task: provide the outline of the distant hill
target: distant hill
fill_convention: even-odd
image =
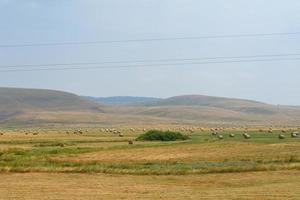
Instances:
[[[207,107],[220,108],[234,111],[238,111],[246,113],[265,114],[272,114],[276,111],[276,107],[272,105],[256,101],[239,99],[219,97],[215,97],[202,95],[184,95],[180,96],[177,96],[165,99],[162,99],[150,102],[146,102],[141,105],[149,107],[158,106],[198,106]]]
[[[94,101],[101,103],[112,105],[123,105],[134,104],[143,103],[155,101],[161,100],[159,98],[147,97],[142,97],[124,96],[114,96],[112,97],[85,97],[87,98]]]
[[[101,106],[94,102],[73,94],[65,92],[51,90],[35,89],[6,88],[0,88],[0,120],[12,117],[23,113],[43,111],[86,111],[101,112]]]
[[[258,125],[273,124],[287,125],[291,124],[296,125],[300,124],[300,107],[294,106],[277,106],[256,101],[230,98],[215,97],[200,95],[186,95],[173,97],[164,99],[143,97],[112,97],[102,98],[82,97],[66,92],[50,90],[9,88],[0,88],[0,125],[9,126],[26,126],[59,125],[83,126],[91,125],[95,126],[138,125],[173,125],[196,124],[218,124],[223,123],[233,125],[243,125],[247,124]]]
[[[201,95],[184,95],[163,99],[155,99],[143,102],[138,102],[127,104],[115,103],[113,107],[110,107],[108,112],[118,115],[123,115],[140,116],[140,120],[146,117],[154,117],[160,119],[167,119],[171,123],[175,120],[181,120],[181,123],[218,123],[241,124],[295,124],[300,122],[300,107],[294,106],[277,106],[256,101],[250,100],[232,98],[216,97]]]

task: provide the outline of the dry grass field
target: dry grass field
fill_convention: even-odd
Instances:
[[[218,174],[206,174],[179,176],[154,176],[118,175],[96,174],[83,174],[31,173],[12,173],[0,175],[0,200],[15,199],[30,200],[34,199],[45,200],[70,199],[74,200],[85,199],[166,199],[174,200],[189,199],[246,199],[261,200],[276,199],[276,200],[289,199],[298,200],[300,196],[300,172],[295,170],[290,171],[254,172],[240,173]]]
[[[1,129],[0,142],[0,199],[300,199],[300,138],[291,138],[290,133],[297,130],[287,130],[285,139],[278,139],[281,129],[268,133],[267,128],[262,132],[257,129],[247,130],[252,139],[245,139],[242,135],[246,129],[232,129],[218,130],[224,136],[221,140],[211,134],[209,129],[203,130],[197,128],[181,131],[185,134],[190,136],[190,140],[170,142],[148,142],[134,141],[137,136],[144,132],[141,128],[116,128],[121,134],[98,128],[82,128],[80,133],[74,129],[63,128],[54,128],[50,129]],[[236,137],[229,137],[229,133],[234,133]],[[128,140],[133,140],[133,144],[128,144]]]

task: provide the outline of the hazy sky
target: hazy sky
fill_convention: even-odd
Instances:
[[[214,35],[289,32],[300,32],[300,0],[253,0],[249,1],[239,0],[21,0],[0,0],[0,45],[88,41],[137,39],[171,37],[192,37]],[[300,61],[281,61],[250,63],[212,64],[202,65],[167,67],[113,69],[33,72],[0,72],[0,86],[7,87],[45,88],[69,91],[82,95],[102,96],[123,95],[166,97],[184,94],[204,94],[208,95],[246,98],[278,104],[291,104],[300,105]],[[264,37],[190,40],[178,41],[121,43],[94,45],[0,48],[0,66],[27,64],[94,62],[186,58],[275,54],[300,53],[300,34],[298,35]]]

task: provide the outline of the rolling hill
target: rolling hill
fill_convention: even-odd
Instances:
[[[9,88],[0,88],[0,120],[8,119],[21,114],[28,113],[36,112],[55,111],[63,112],[64,111],[80,111],[99,112],[104,111],[101,109],[101,105],[78,96],[70,93],[58,91],[37,89],[31,89]]]
[[[91,125],[95,126],[136,125],[157,125],[170,124],[174,125],[193,124],[229,124],[242,125],[246,124],[259,125],[268,124],[295,125],[300,123],[300,108],[295,106],[277,106],[260,102],[248,100],[198,95],[190,95],[178,96],[164,99],[136,97],[116,97],[105,99],[111,103],[104,104],[98,102],[97,98],[83,97],[65,92],[51,90],[8,88],[0,88],[0,125],[40,125],[46,124],[67,125]]]
[[[234,111],[238,111],[243,113],[262,114],[272,114],[276,113],[277,107],[273,105],[268,104],[256,101],[240,99],[228,98],[220,97],[216,97],[201,95],[183,95],[159,100],[150,102],[146,102],[140,105],[151,107],[155,107],[178,106],[187,106],[204,107],[208,107],[224,109]]]
[[[176,120],[181,121],[181,123],[216,123],[239,124],[297,124],[300,120],[300,108],[296,106],[293,107],[289,106],[277,106],[256,101],[250,100],[230,98],[206,96],[204,95],[184,95],[163,99],[154,99],[153,101],[139,102],[127,105],[120,104],[110,108],[109,113],[112,113],[120,115],[124,114],[144,117],[148,116],[155,117],[162,119],[167,119],[171,121]]]

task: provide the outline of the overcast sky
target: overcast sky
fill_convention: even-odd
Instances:
[[[0,45],[44,43],[119,40],[176,37],[194,37],[212,35],[244,34],[288,32],[300,32],[300,0],[253,0],[249,1],[239,0],[46,0],[0,0]],[[0,72],[0,87],[11,87],[42,88],[70,91],[80,95],[103,96],[126,95],[164,97],[186,94],[201,94],[252,99],[277,104],[289,104],[300,105],[300,60],[284,61],[215,64],[167,67],[108,69],[60,71]],[[104,44],[92,45],[23,47],[9,48],[0,48],[0,66],[11,65],[119,61],[162,59],[171,59],[255,55],[300,53],[300,35],[295,35],[264,37],[208,39]]]

